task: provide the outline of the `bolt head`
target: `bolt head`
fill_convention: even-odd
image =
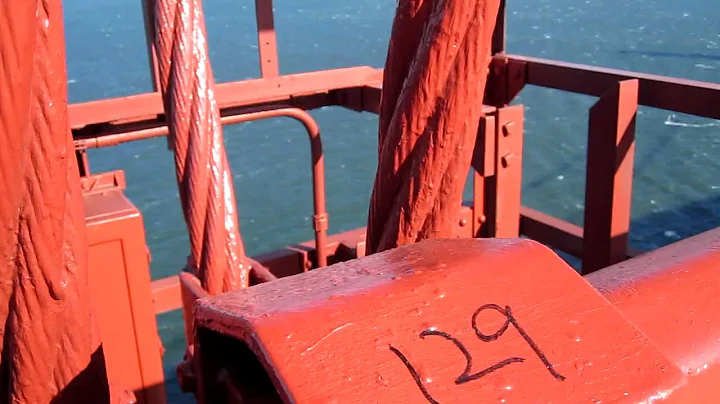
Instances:
[[[510,122],[505,123],[502,128],[502,132],[504,137],[508,137],[512,134],[514,123],[513,121],[508,121]]]
[[[509,153],[502,157],[501,162],[503,166],[503,168],[507,168],[511,166],[516,162],[518,158],[516,154],[512,153]]]

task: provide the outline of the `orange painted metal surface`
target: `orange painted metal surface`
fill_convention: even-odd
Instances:
[[[151,281],[151,294],[153,305],[154,314],[161,314],[176,310],[182,307],[182,301],[180,285],[178,275],[171,276]]]
[[[257,25],[259,56],[261,75],[264,78],[278,77],[279,73],[277,50],[277,41],[274,27],[273,8],[272,0],[255,0],[256,20]]]
[[[473,147],[482,110],[481,98],[484,91],[490,59],[491,41],[500,0],[443,2],[430,0],[422,2],[403,0],[398,3],[387,57],[380,112],[379,135],[379,162],[369,208],[367,250],[370,254],[428,238],[452,236],[473,151]]]
[[[647,74],[566,63],[512,55],[496,55],[491,65],[485,102],[499,106],[507,105],[526,84],[530,84],[596,96],[604,95],[618,80],[637,79],[639,83],[638,104],[707,117],[717,117],[717,110],[707,107],[720,101],[720,84],[699,82]],[[279,102],[310,108],[316,108],[323,105],[338,105],[357,110],[379,112],[381,70],[364,67],[280,76],[276,78],[247,80],[242,82],[221,84],[216,87],[224,122],[232,122],[231,117],[242,114],[243,109],[238,107],[253,105],[259,107]],[[118,134],[139,134],[144,126],[154,137],[165,133],[164,124],[158,121],[157,116],[162,110],[159,94],[143,94],[135,96],[71,105],[70,114],[78,145],[87,139],[100,147],[105,146],[103,138],[108,137],[108,143],[113,144],[117,135],[125,141],[131,139]],[[520,229],[521,233],[575,256],[582,257],[582,228],[523,206],[520,211]],[[478,206],[480,193],[476,192],[474,204]],[[634,256],[639,253],[629,248],[627,255]],[[592,187],[593,180],[588,178],[588,187]],[[484,219],[480,213],[476,219]]]
[[[485,192],[487,205],[485,212],[487,231],[487,236],[505,238],[519,237],[522,176],[524,113],[524,108],[521,104],[510,107],[498,108],[495,122],[495,155],[492,159],[495,165],[492,177],[486,179],[486,188]]]
[[[183,361],[177,367],[177,376],[179,385],[182,391],[187,393],[196,391],[196,374],[199,370],[195,359],[194,340],[195,327],[194,314],[193,310],[195,301],[209,296],[207,292],[203,289],[200,280],[192,274],[185,272],[180,272],[179,277],[182,300],[182,305],[184,322],[185,336],[188,347],[185,353]]]
[[[216,93],[219,107],[223,113],[232,109],[273,103],[292,104],[317,95],[324,95],[328,98],[339,91],[360,88],[368,84],[374,84],[383,77],[382,70],[366,66],[358,66],[345,68],[295,74],[263,79],[251,79],[239,82],[221,83],[216,85]],[[157,93],[146,93],[126,97],[92,101],[69,105],[68,115],[72,129],[77,130],[94,125],[109,123],[117,124],[124,123],[146,123],[164,124],[157,120],[157,116],[164,113],[161,94]],[[319,104],[315,107],[329,104]]]
[[[197,300],[210,296],[202,287],[199,279],[193,274],[186,272],[181,272],[178,277],[181,292],[183,316],[185,327],[185,335],[188,346],[183,361],[177,366],[177,378],[182,391],[187,392],[196,392],[197,387],[196,378],[196,374],[199,373],[198,364],[195,359],[194,350],[194,336],[195,332],[194,309],[194,305]],[[249,260],[253,266],[255,276],[251,280],[252,284],[257,284],[278,280],[264,265],[254,260],[249,258]]]
[[[720,104],[720,83],[704,82],[686,79],[586,65],[516,55],[505,54],[496,56],[493,60],[501,63],[505,60],[524,63],[523,83],[532,85],[599,97],[615,86],[618,82],[635,79],[639,81],[638,104],[651,107],[714,119],[720,119],[720,110],[715,106]]]
[[[715,229],[645,254],[641,256],[590,274],[585,278],[624,314],[626,318],[641,329],[645,334],[687,378],[685,383],[672,391],[659,392],[660,398],[667,397],[677,399],[683,403],[715,403],[720,401],[720,391],[717,383],[720,378],[720,274],[717,267],[720,260],[720,229]]]
[[[59,0],[5,1],[0,6],[0,111],[0,180],[3,194],[0,200],[0,245],[2,256],[0,270],[0,402],[57,403],[85,401],[108,402],[109,394],[101,341],[97,331],[88,286],[87,255],[78,168],[67,118],[67,81],[61,4]]]
[[[142,214],[123,194],[124,177],[121,171],[102,175],[83,178],[85,217],[87,232],[90,292],[95,302],[97,318],[102,339],[107,366],[107,376],[111,383],[134,391],[138,403],[165,403],[164,376],[162,362],[162,346],[159,338],[150,291],[150,270]]]
[[[0,5],[0,52],[13,56],[0,62],[0,102],[0,181],[7,193],[0,200],[0,248],[4,264],[0,269],[0,321],[10,326],[0,329],[0,400],[75,402],[118,402],[163,402],[161,351],[154,314],[183,306],[189,343],[198,337],[198,352],[191,346],[177,372],[184,391],[196,391],[201,400],[321,401],[338,394],[350,401],[439,401],[495,400],[614,401],[716,402],[720,332],[716,329],[718,238],[717,230],[597,272],[587,278],[605,296],[605,300],[547,249],[526,241],[435,241],[388,252],[280,281],[276,279],[428,237],[516,237],[521,233],[583,258],[585,271],[589,272],[638,254],[627,246],[632,169],[633,121],[638,104],[719,119],[720,85],[503,54],[505,0],[399,2],[385,70],[362,67],[280,76],[271,0],[255,0],[261,79],[214,85],[207,54],[200,1],[143,1],[155,93],[77,104],[66,111],[66,82],[60,1],[38,0]],[[197,169],[209,161],[226,177],[230,171],[222,148],[220,125],[280,116],[297,118],[308,130],[312,149],[315,240],[248,259],[241,248],[232,189]],[[122,193],[124,178],[120,172],[90,176],[86,149],[169,134],[178,159],[177,172],[186,213],[197,218],[219,207],[217,218],[232,219],[234,247],[227,249],[227,233],[206,242],[194,237],[191,266],[209,268],[201,257],[230,257],[253,269],[241,282],[210,280],[187,273],[150,283],[142,217]],[[600,97],[590,116],[585,229],[520,206],[523,106],[507,107],[527,83]],[[366,241],[364,228],[328,237],[322,145],[317,124],[305,110],[329,105],[380,114],[380,159]],[[475,170],[473,201],[462,207],[459,197],[470,161]],[[202,283],[214,293],[264,282],[245,291],[209,299]],[[505,302],[473,312],[478,296]],[[188,229],[205,234],[204,221],[193,219]],[[185,170],[195,173],[193,190],[183,184]],[[75,135],[76,158],[70,158],[69,126]],[[87,209],[83,213],[77,174],[79,170]],[[200,302],[199,329],[195,330],[193,305]],[[84,215],[91,250],[86,258]],[[452,33],[468,39],[454,43]]]
[[[635,146],[635,121],[637,112],[638,88],[638,80],[627,80],[619,82],[603,96],[590,110],[590,131],[588,137],[587,182],[593,181],[593,186],[586,188],[584,224],[588,230],[583,236],[583,248],[586,252],[583,256],[582,269],[583,273],[588,273],[622,261],[626,258],[630,228],[630,217]]]
[[[262,285],[197,301],[195,312],[199,345],[195,347],[202,366],[203,401],[224,402],[227,392],[223,379],[228,377],[235,393],[247,400],[280,399],[285,402],[553,402],[593,402],[634,403],[656,401],[681,402],[666,393],[682,389],[689,380],[665,349],[626,318],[621,304],[620,311],[548,248],[530,240],[510,239],[429,240]],[[706,308],[697,320],[719,319]],[[255,378],[246,375],[252,368]]]

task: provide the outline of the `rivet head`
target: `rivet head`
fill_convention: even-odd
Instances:
[[[461,219],[459,222],[459,226],[462,227],[466,226],[467,222],[467,220],[465,219]]]
[[[501,161],[504,168],[507,168],[514,164],[518,158],[516,154],[512,153],[509,153],[502,157]]]
[[[514,122],[512,121],[508,121],[510,122],[505,123],[502,128],[502,132],[504,137],[507,137],[511,135],[513,130]]]

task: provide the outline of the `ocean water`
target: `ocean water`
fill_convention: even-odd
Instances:
[[[518,54],[720,83],[720,13],[715,0],[690,0],[683,2],[664,0],[510,0],[508,6],[508,52]],[[655,248],[720,225],[720,122],[643,107],[638,117],[631,241],[638,248]],[[250,255],[312,238],[311,218],[312,206],[308,141],[301,126],[293,121],[279,119],[225,127],[225,141],[235,181],[244,242]],[[523,204],[582,225],[584,196],[587,114],[594,98],[528,86],[516,101],[526,106],[523,194]],[[395,0],[307,0],[302,2],[274,1],[281,74],[358,65],[383,66]],[[69,94],[71,103],[151,91],[140,1],[65,1]],[[126,170],[129,197],[143,211],[151,255],[153,279],[174,274],[184,265],[187,237],[174,180],[172,157],[163,139],[155,139],[89,152],[93,172],[115,169]],[[377,116],[334,108],[311,111],[321,127],[325,153],[330,231],[336,232],[364,226],[375,167]],[[214,73],[218,83],[259,76],[253,0],[206,0],[204,4]],[[159,316],[171,402],[192,401],[180,394],[174,379],[174,366],[182,358],[184,339],[180,312]]]

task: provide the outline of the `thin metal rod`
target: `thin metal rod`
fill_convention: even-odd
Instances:
[[[318,124],[308,112],[298,108],[290,107],[249,112],[221,117],[221,124],[233,124],[280,117],[286,117],[294,119],[303,124],[309,137],[311,151],[314,211],[314,226],[318,267],[327,266],[327,248],[326,244],[328,225],[328,216],[326,208],[325,173],[321,136]],[[128,142],[165,136],[168,134],[168,127],[164,125],[156,127],[110,135],[75,140],[76,149],[102,148]]]

